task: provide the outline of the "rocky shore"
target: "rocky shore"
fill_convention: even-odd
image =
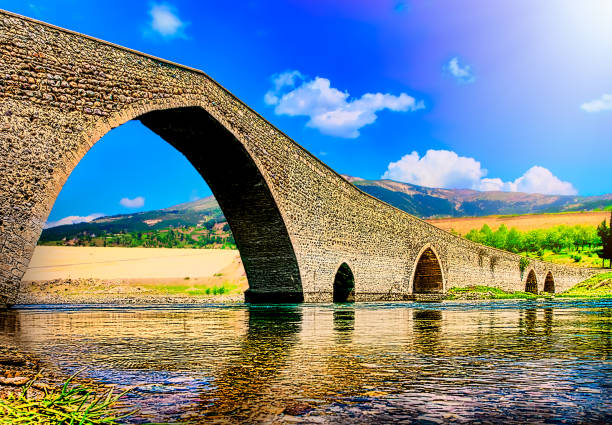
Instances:
[[[201,289],[190,294],[190,288],[199,283],[196,279],[189,281],[177,281],[183,285],[167,285],[167,281],[163,280],[163,285],[147,279],[145,283],[135,280],[73,279],[55,279],[46,281],[23,282],[17,301],[17,305],[27,305],[50,304],[56,305],[67,304],[125,304],[129,305],[170,304],[244,303],[243,289],[237,288],[228,293],[213,293],[207,294]],[[207,288],[221,288],[221,286],[207,286]]]

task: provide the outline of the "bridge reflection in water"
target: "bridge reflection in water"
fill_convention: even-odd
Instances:
[[[427,309],[415,304],[360,304],[183,308],[113,308],[103,309],[23,310],[0,313],[0,343],[14,345],[39,357],[44,364],[68,374],[85,366],[90,377],[122,386],[137,385],[130,401],[143,408],[133,421],[213,420],[219,422],[258,422],[317,421],[373,423],[383,421],[459,421],[502,420],[507,423],[521,423],[539,420],[582,422],[588,419],[595,422],[610,419],[609,373],[612,350],[609,334],[609,306],[602,302],[567,303],[499,302],[487,304],[446,303]]]

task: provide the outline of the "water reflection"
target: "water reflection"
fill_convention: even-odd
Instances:
[[[297,335],[301,328],[302,312],[296,307],[278,307],[248,306],[248,330],[241,343],[238,352],[230,356],[221,372],[212,382],[212,390],[202,394],[202,415],[230,421],[249,422],[258,421],[271,413],[265,404],[259,409],[253,410],[252,405],[260,405],[260,401],[269,397],[274,380],[285,365],[292,349],[297,341]]]
[[[553,317],[553,308],[548,307],[550,308],[544,308],[544,333],[548,336],[552,335]]]
[[[508,422],[595,423],[608,421],[612,410],[609,383],[612,379],[610,328],[611,322],[610,301],[589,302],[548,302],[446,303],[436,306],[405,304],[306,305],[281,307],[251,306],[214,306],[199,308],[19,310],[0,314],[0,340],[11,341],[68,374],[85,366],[90,377],[121,386],[137,386],[131,400],[143,408],[133,422],[213,421],[238,423],[343,422],[375,423],[380,422]]]
[[[525,310],[524,309],[524,313],[522,323],[522,327],[519,321],[519,327],[524,330],[524,334],[532,337],[535,333],[536,326],[537,310],[534,308],[529,308]]]
[[[424,310],[416,309],[413,314],[414,340],[414,344],[417,350],[425,353],[429,353],[436,348],[440,340],[442,325],[442,311],[438,310]]]
[[[9,310],[7,311],[0,311],[0,336],[7,338],[14,338],[19,332],[20,327],[19,318],[19,311]]]
[[[348,307],[344,307],[334,310],[333,315],[333,320],[334,330],[337,336],[336,341],[339,344],[350,344],[354,330],[355,324],[355,310],[353,306]]]

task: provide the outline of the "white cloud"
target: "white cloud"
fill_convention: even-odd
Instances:
[[[428,150],[423,157],[419,159],[419,154],[415,151],[408,155],[403,156],[399,161],[390,163],[382,178],[397,180],[430,187],[450,188],[451,187],[460,188],[473,187],[473,184],[486,175],[486,170],[482,169],[480,163],[472,158],[458,156],[455,152],[444,150]]]
[[[140,208],[144,206],[145,202],[145,198],[141,196],[139,196],[132,199],[126,197],[121,199],[119,202],[120,204],[121,205],[127,208]]]
[[[44,226],[45,229],[59,226],[64,225],[75,224],[85,222],[89,222],[98,218],[99,218],[105,215],[101,213],[93,213],[87,216],[68,216],[59,220],[55,221],[47,221]]]
[[[402,92],[399,96],[379,93],[367,93],[356,99],[351,99],[348,92],[344,92],[332,87],[328,79],[317,77],[312,80],[308,80],[298,71],[289,71],[273,76],[273,88],[265,94],[264,101],[269,105],[275,106],[275,113],[279,115],[300,116],[309,116],[307,126],[318,129],[321,133],[344,138],[355,138],[359,136],[359,129],[376,121],[377,117],[376,113],[385,109],[400,112],[413,111],[424,108],[424,103]],[[299,80],[302,84],[297,86]]]
[[[484,191],[502,191],[568,195],[574,195],[578,193],[571,183],[562,181],[547,169],[540,166],[533,166],[522,175],[513,181],[505,182],[499,178],[485,178],[487,172],[475,158],[458,156],[455,152],[444,150],[428,150],[422,158],[416,151],[404,156],[399,161],[390,163],[382,178],[406,182],[428,187],[451,188],[467,188]]]
[[[151,16],[150,29],[162,36],[167,38],[178,37],[185,37],[184,30],[187,24],[181,20],[178,16],[175,8],[166,4],[153,4],[148,14]]]
[[[464,83],[471,83],[475,81],[475,76],[474,76],[470,65],[465,64],[461,65],[459,58],[455,56],[446,64],[444,68],[459,82]]]
[[[600,98],[584,103],[579,107],[583,110],[587,112],[599,112],[607,110],[612,110],[612,94],[603,94]]]

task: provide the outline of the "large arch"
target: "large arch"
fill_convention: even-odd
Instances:
[[[355,279],[352,271],[348,264],[344,261],[339,267],[335,275],[333,285],[333,302],[354,302],[355,298]]]
[[[200,106],[181,106],[164,109],[157,105],[147,108],[125,113],[113,128],[132,119],[138,120],[184,155],[208,184],[230,226],[244,266],[249,286],[244,298],[248,302],[303,302],[303,293],[297,259],[284,220],[272,193],[257,164],[240,140],[227,128]],[[47,216],[66,179],[83,156],[112,127],[101,125],[92,132],[90,142],[67,167],[67,173],[56,189],[47,193],[49,198]]]
[[[443,288],[477,283],[482,279],[472,263],[474,251],[486,252],[495,268],[495,284],[520,289],[524,288],[523,274],[516,280],[518,256],[484,247],[454,236],[368,195],[329,168],[203,72],[87,36],[0,10],[0,66],[3,71],[0,76],[0,191],[0,308],[16,303],[19,286],[53,202],[74,166],[106,132],[132,119],[139,119],[186,155],[208,181],[227,216],[238,243],[251,286],[247,299],[254,301],[294,300],[331,301],[331,259],[350,258],[359,278],[359,298],[374,300],[398,299],[405,292],[411,292],[417,263],[423,252],[415,253],[425,240],[444,250],[442,257],[432,246],[432,250],[440,260]],[[534,260],[538,270],[551,269],[564,287],[592,276],[593,270],[547,265]],[[224,156],[223,168],[212,159],[214,155],[235,154],[231,162]],[[240,203],[232,193],[245,195]]]
[[[551,293],[555,293],[555,285],[554,278],[551,271],[549,271],[546,275],[544,285],[544,292]]]
[[[537,278],[534,270],[532,268],[528,273],[525,285],[525,292],[536,294],[538,293],[538,287]]]
[[[444,278],[441,265],[438,256],[432,247],[428,245],[429,246],[424,247],[418,257],[416,265],[414,269],[412,281],[412,292],[416,294],[440,293],[444,293]]]

